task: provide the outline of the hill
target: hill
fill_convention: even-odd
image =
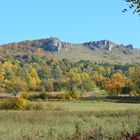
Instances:
[[[1,56],[7,56],[22,57],[28,55],[34,55],[45,56],[49,54],[47,53],[52,53],[53,55],[59,59],[61,59],[65,58],[73,61],[77,61],[81,60],[81,59],[94,61],[99,62],[104,62],[123,63],[121,64],[128,63],[139,63],[140,61],[140,50],[135,48],[131,44],[124,46],[126,45],[120,44],[120,45],[108,40],[95,41],[87,42],[79,44],[75,44],[61,41],[57,38],[45,38],[47,39],[42,39],[30,41],[26,41],[15,43],[3,44],[5,45],[0,45],[0,52]]]

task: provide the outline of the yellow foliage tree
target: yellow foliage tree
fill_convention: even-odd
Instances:
[[[33,67],[29,76],[29,85],[31,90],[36,90],[38,87],[41,81],[39,78],[37,71],[36,71]]]
[[[27,90],[28,88],[26,83],[19,77],[14,77],[13,79],[9,80],[6,79],[5,82],[5,87],[6,91],[15,95],[19,92],[24,91],[22,90]]]
[[[70,69],[70,70],[66,75],[66,76],[68,79],[68,83],[69,89],[70,91],[75,90],[73,89],[81,85],[82,82],[81,77],[76,68],[72,69]]]
[[[0,65],[0,91],[2,92],[4,89],[4,72],[2,67]]]
[[[132,82],[134,91],[138,94],[140,95],[140,68],[138,67],[133,67],[135,68],[130,68],[129,71],[129,75]]]
[[[18,66],[14,64],[13,64],[9,61],[5,61],[2,66],[3,69],[9,69],[13,71],[14,72],[16,72],[18,70]]]

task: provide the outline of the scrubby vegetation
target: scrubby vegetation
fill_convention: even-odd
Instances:
[[[25,110],[29,109],[30,106],[29,105],[28,101],[21,97],[17,97],[13,98],[7,99],[2,102],[1,101],[0,108],[0,109],[5,110]]]

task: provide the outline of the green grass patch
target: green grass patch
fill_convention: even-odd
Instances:
[[[101,129],[102,134],[107,138],[111,136],[119,136],[124,129],[131,133],[135,132],[139,126],[140,110],[140,104],[133,104],[115,103],[91,101],[64,101],[66,102],[58,101],[52,102],[49,101],[41,103],[45,106],[44,110],[14,111],[0,111],[0,140],[27,140],[25,139],[34,140],[61,140],[72,139],[77,133],[81,134],[81,138],[84,133],[92,130]],[[34,102],[35,104],[38,102]]]

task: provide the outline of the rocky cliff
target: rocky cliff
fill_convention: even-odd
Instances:
[[[100,49],[104,49],[110,51],[112,51],[113,48],[128,49],[133,49],[133,45],[130,44],[125,46],[126,45],[121,44],[121,45],[116,44],[111,41],[107,40],[103,40],[99,41],[94,41],[83,43],[83,45],[88,47],[93,50]]]
[[[52,37],[50,38],[37,40],[29,41],[25,41],[17,43],[12,43],[4,45],[1,45],[2,48],[3,46],[6,47],[25,47],[29,46],[27,47],[37,48],[41,48],[45,50],[45,51],[56,52],[54,51],[59,52],[62,48],[68,50],[68,48],[72,45],[69,43],[63,42],[58,39],[59,38],[54,38]]]
[[[125,63],[140,63],[140,51],[139,49],[135,49],[132,44],[126,45],[113,43],[113,42],[108,40],[94,41],[87,42],[79,44],[68,43],[62,41],[57,38],[51,38],[42,39],[30,41],[25,41],[16,43],[12,43],[3,45],[0,45],[0,51],[1,57],[5,56],[7,57],[11,56],[15,57],[19,56],[19,57],[32,55],[36,55],[45,56],[49,54],[47,53],[51,53],[56,56],[59,60],[65,58],[73,61],[78,61],[83,59],[86,60],[90,60],[98,62],[107,61],[105,62]]]

